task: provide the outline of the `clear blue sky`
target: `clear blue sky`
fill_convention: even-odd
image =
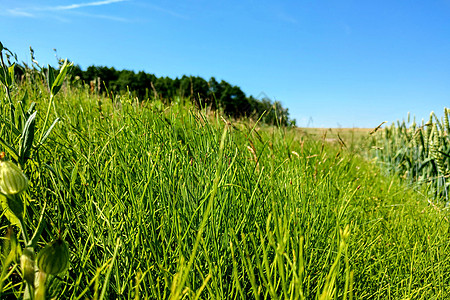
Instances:
[[[97,65],[148,72],[159,76],[180,77],[184,74],[225,80],[240,87],[248,95],[258,96],[263,92],[273,99],[281,101],[300,126],[305,126],[311,118],[315,127],[374,127],[383,121],[392,122],[406,117],[408,111],[420,118],[427,118],[432,109],[440,114],[445,106],[450,107],[450,0],[367,1],[357,0],[239,1],[107,0],[103,1],[77,0],[8,1],[0,0],[0,42],[19,55],[19,60],[30,62],[28,46],[34,47],[37,60],[42,64],[56,64],[53,48],[57,49],[58,56],[72,60],[84,69],[91,65]]]

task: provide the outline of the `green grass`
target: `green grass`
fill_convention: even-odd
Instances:
[[[440,120],[432,111],[428,122],[423,121],[418,125],[414,117],[411,121],[409,113],[406,121],[398,121],[383,129],[373,136],[372,147],[372,156],[376,158],[378,163],[391,173],[401,176],[414,187],[425,188],[430,196],[436,203],[443,202],[448,206],[450,202],[448,195],[448,188],[450,184],[447,179],[450,173],[450,141],[449,134],[450,130],[449,119],[450,110],[444,107],[444,115]]]
[[[245,299],[444,299],[450,296],[449,225],[445,211],[427,204],[426,196],[410,189],[397,178],[384,176],[384,172],[353,149],[341,145],[307,137],[294,129],[272,128],[243,121],[229,123],[220,115],[177,104],[165,107],[152,103],[140,103],[125,96],[112,100],[90,94],[87,89],[66,87],[54,98],[57,115],[61,118],[43,147],[33,151],[24,168],[32,186],[23,195],[28,201],[27,228],[33,229],[44,205],[46,222],[37,251],[61,232],[70,249],[70,267],[66,273],[54,278],[47,293],[59,299]],[[48,95],[44,86],[25,84],[16,88],[13,98],[16,102],[28,89],[29,98],[37,102],[37,137],[44,131],[43,122],[48,105]],[[24,289],[17,262],[12,263],[12,271],[4,278],[2,297],[20,297]],[[1,229],[4,237],[9,222],[2,216]],[[6,126],[1,125],[0,135],[11,140]]]

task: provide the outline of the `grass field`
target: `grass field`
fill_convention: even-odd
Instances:
[[[370,134],[373,130],[373,128],[367,129],[369,128],[296,128],[297,134],[303,135],[309,138],[323,141],[332,144],[336,144],[341,146],[352,152],[357,151],[360,153],[364,153],[367,148],[367,144],[370,139]]]
[[[47,297],[58,299],[409,299],[445,299],[450,297],[449,224],[446,211],[427,202],[428,195],[419,189],[413,189],[396,176],[389,176],[369,159],[363,150],[371,151],[365,137],[368,131],[330,131],[324,139],[320,133],[294,128],[275,128],[243,121],[231,121],[219,113],[176,104],[165,107],[155,102],[141,102],[124,96],[111,99],[92,94],[85,88],[62,87],[57,95],[51,96],[45,85],[29,78],[22,83],[0,91],[2,117],[0,136],[5,143],[0,150],[5,152],[4,161],[11,160],[21,165],[30,185],[19,197],[23,203],[23,224],[8,230],[11,220],[6,208],[1,219],[2,253],[1,298],[39,298],[44,286]],[[20,258],[30,237],[37,231],[39,237],[33,247],[38,257],[46,245],[60,236],[69,247],[69,264],[61,272],[41,278],[42,264],[31,262],[38,286],[34,297],[30,281],[22,279],[26,272]],[[18,117],[21,106],[26,112],[32,101],[36,101],[35,138],[28,155],[16,160],[5,145],[22,149],[29,138],[25,135],[26,121]],[[12,119],[9,98],[18,114]],[[53,129],[43,142],[51,123]],[[52,123],[59,116],[60,122]]]

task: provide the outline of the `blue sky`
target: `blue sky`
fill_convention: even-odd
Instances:
[[[308,125],[316,127],[374,127],[383,121],[392,122],[406,117],[408,111],[420,118],[427,118],[432,109],[440,115],[445,106],[450,107],[450,0],[398,1],[325,0],[273,1],[244,0],[240,1],[107,0],[103,1],[77,0],[8,1],[0,0],[0,42],[19,55],[19,60],[30,63],[29,46],[33,47],[38,61],[42,64],[56,64],[54,47],[59,57],[68,58],[84,69],[92,64],[148,72],[159,76],[180,77],[184,74],[225,80],[240,87],[248,95],[258,96],[264,93],[289,108],[291,117],[295,118],[299,127]]]

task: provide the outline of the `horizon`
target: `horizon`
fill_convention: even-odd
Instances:
[[[247,96],[265,94],[274,101],[280,101],[300,127],[333,128],[374,128],[384,121],[388,124],[407,118],[408,111],[419,121],[427,119],[433,110],[439,118],[450,99],[450,25],[450,1],[417,1],[412,4],[406,1],[391,2],[361,3],[349,0],[316,2],[308,1],[259,2],[249,1],[242,2],[212,3],[205,1],[178,1],[109,0],[101,1],[51,1],[10,3],[0,0],[3,9],[0,13],[1,39],[3,45],[18,55],[19,62],[30,63],[29,47],[34,48],[36,60],[42,65],[57,63],[53,47],[60,58],[69,59],[84,70],[92,65],[147,72],[162,77],[200,76],[207,80],[212,77],[240,87]]]

